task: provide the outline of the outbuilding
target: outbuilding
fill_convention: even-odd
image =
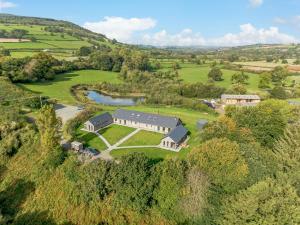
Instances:
[[[184,127],[181,125],[180,125],[175,128],[162,139],[161,142],[160,146],[164,148],[173,149],[178,149],[182,143],[186,140],[188,132],[188,130]]]
[[[77,141],[73,141],[72,143],[71,141],[71,149],[76,150],[74,151],[79,151],[83,150],[83,144]]]
[[[221,96],[221,100],[223,104],[228,105],[245,105],[249,106],[250,105],[254,105],[258,104],[261,100],[259,96],[257,95],[236,95],[224,94]]]
[[[198,120],[196,124],[197,129],[200,130],[201,130],[207,125],[208,121],[203,119],[199,120]]]
[[[90,119],[84,123],[84,129],[91,132],[95,132],[102,128],[107,126],[113,123],[113,119],[110,113],[107,112],[100,115],[94,117]]]

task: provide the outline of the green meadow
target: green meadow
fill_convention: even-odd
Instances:
[[[105,81],[114,83],[119,82],[117,73],[104,71],[94,70],[82,70],[80,71],[76,71],[74,72],[57,75],[54,80],[34,83],[23,84],[19,84],[19,86],[34,92],[41,95],[46,96],[52,99],[55,99],[61,102],[66,103],[72,104],[76,103],[75,99],[72,95],[70,91],[71,87],[78,84],[93,84],[103,82]]]
[[[188,83],[194,83],[199,82],[206,83],[208,80],[208,74],[211,69],[210,64],[198,65],[190,63],[180,63],[181,70],[180,68],[178,71],[179,75],[182,80]],[[231,78],[233,74],[237,73],[237,71],[229,70],[222,69],[223,75],[223,80],[221,81],[215,82],[216,85],[226,88],[230,88],[232,85]],[[259,80],[259,76],[258,74],[250,73],[245,73],[250,77],[246,86],[249,93],[254,92],[258,92],[260,91],[258,87]],[[166,71],[172,69],[172,62],[162,62],[163,71]]]

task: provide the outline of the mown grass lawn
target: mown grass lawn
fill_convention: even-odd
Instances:
[[[76,140],[81,142],[87,147],[91,147],[96,149],[100,151],[107,149],[107,147],[105,144],[96,134],[84,131],[81,130],[82,127],[81,127],[76,130]]]
[[[135,128],[128,127],[116,125],[114,124],[102,129],[98,132],[100,134],[112,145],[119,141],[121,139],[129,134],[135,130]]]
[[[140,131],[129,139],[120,145],[121,146],[136,146],[153,145],[158,145],[163,137],[164,137],[164,135],[159,133],[142,130]]]
[[[111,154],[113,157],[117,159],[125,155],[127,155],[131,153],[143,153],[150,158],[155,159],[164,159],[168,157],[174,157],[179,156],[180,153],[178,153],[170,151],[157,148],[138,148],[134,149],[117,149],[112,151]]]
[[[19,84],[21,87],[50,98],[55,99],[61,102],[66,103],[72,104],[77,103],[75,99],[72,95],[70,91],[71,87],[78,84],[93,84],[100,83],[105,81],[109,82],[114,83],[120,82],[118,78],[118,74],[113,72],[102,71],[96,70],[80,70],[82,71],[77,71],[69,73],[61,74],[57,75],[53,81],[49,81],[26,84]]]

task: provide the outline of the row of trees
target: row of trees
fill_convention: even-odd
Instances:
[[[10,31],[4,30],[6,29],[0,29],[0,38],[14,38],[21,39],[25,37],[28,33],[28,31],[23,29],[13,29]]]

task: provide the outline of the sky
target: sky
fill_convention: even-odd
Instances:
[[[121,42],[133,44],[142,44],[160,46],[235,46],[262,43],[300,43],[300,0],[106,0],[8,0],[0,0],[0,12],[18,15],[44,17],[71,21],[95,32],[104,34],[110,38],[114,38]]]

